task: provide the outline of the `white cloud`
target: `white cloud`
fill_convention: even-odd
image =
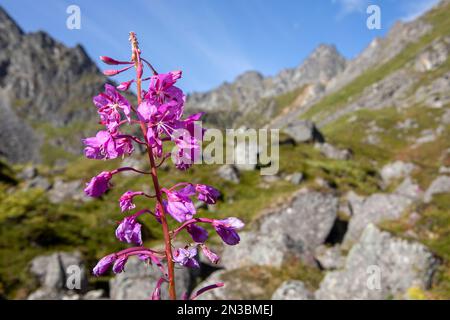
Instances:
[[[403,10],[405,13],[401,20],[406,21],[410,21],[415,19],[430,9],[440,1],[438,0],[416,0],[414,1],[408,1],[406,5],[404,6]]]

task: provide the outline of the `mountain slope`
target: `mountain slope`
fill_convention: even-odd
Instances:
[[[0,108],[6,117],[2,117],[0,124],[3,128],[1,132],[0,155],[12,162],[38,161],[45,157],[45,151],[57,154],[61,156],[67,152],[80,152],[80,138],[83,134],[82,130],[75,130],[74,126],[86,123],[86,120],[93,118],[95,112],[90,103],[92,97],[101,87],[106,80],[80,45],[70,49],[56,41],[44,32],[24,33],[0,6]],[[66,134],[71,140],[63,142],[60,136]],[[75,128],[81,129],[85,125]]]

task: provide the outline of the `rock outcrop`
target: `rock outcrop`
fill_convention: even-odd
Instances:
[[[253,230],[241,233],[241,241],[239,245],[234,247],[226,247],[223,253],[222,260],[223,266],[227,269],[235,269],[253,265],[262,265],[279,267],[291,258],[296,257],[302,259],[305,263],[314,264],[313,252],[315,248],[324,243],[331,230],[336,219],[338,206],[338,200],[334,195],[315,192],[298,192],[285,207],[268,212],[258,219]]]
[[[425,193],[424,197],[424,201],[429,203],[432,199],[433,195],[443,193],[450,193],[450,176],[442,175],[435,179],[428,188]]]
[[[402,299],[410,288],[416,287],[424,290],[430,287],[432,276],[435,271],[439,261],[424,245],[417,243],[412,243],[393,237],[389,233],[380,231],[374,224],[369,224],[359,240],[352,248],[347,257],[344,269],[327,273],[314,297],[318,299],[382,299],[397,298]]]
[[[310,121],[296,120],[297,121],[290,122],[283,130],[288,136],[292,138],[295,143],[317,142],[321,143],[325,141],[323,136],[314,123]]]
[[[383,194],[374,194],[361,201],[358,199],[351,203],[352,217],[349,222],[347,231],[344,240],[344,245],[348,246],[357,241],[365,228],[371,223],[378,223],[387,220],[395,220],[400,218],[407,207],[411,205],[413,202],[412,198],[397,194]]]
[[[314,295],[307,289],[302,281],[294,280],[290,280],[282,283],[278,289],[274,293],[272,296],[272,300],[310,300],[314,299]]]
[[[84,293],[87,289],[88,278],[80,252],[71,253],[61,252],[57,252],[53,254],[45,256],[39,256],[33,259],[30,264],[30,271],[37,279],[41,287],[28,297],[29,300],[50,300],[66,298]]]

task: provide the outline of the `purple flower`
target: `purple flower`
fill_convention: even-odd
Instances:
[[[191,219],[196,212],[195,206],[190,198],[191,196],[195,195],[195,188],[190,183],[189,185],[177,191],[172,191],[165,189],[161,189],[166,193],[167,197],[167,203],[166,210],[173,218],[179,222],[183,222],[189,219]]]
[[[208,204],[215,204],[217,200],[220,196],[220,192],[216,189],[210,186],[201,184],[196,184],[195,188],[198,194],[198,199]]]
[[[118,92],[115,87],[109,84],[105,84],[105,92],[98,95],[93,98],[93,102],[98,109],[97,111],[101,118],[102,124],[106,125],[108,129],[112,132],[116,130],[121,120],[120,110],[122,110],[127,120],[130,121],[130,117],[131,109],[130,103]]]
[[[157,107],[148,100],[143,100],[139,105],[137,109],[137,114],[140,120],[145,122],[156,121]]]
[[[105,172],[102,172],[98,175],[92,178],[90,182],[89,182],[84,190],[84,191],[88,196],[97,198],[104,194],[108,189],[111,186],[110,181],[111,177],[112,179],[112,174],[109,172],[103,171]]]
[[[199,268],[199,264],[195,257],[197,254],[197,249],[194,247],[186,249],[181,248],[177,249],[178,250],[174,252],[173,261],[183,266],[189,267],[192,268]]]
[[[202,251],[205,256],[214,264],[217,264],[220,259],[220,257],[209,249],[206,245],[201,245]]]
[[[233,217],[221,220],[214,220],[212,224],[217,232],[224,242],[230,245],[235,245],[239,243],[240,239],[239,234],[235,231],[244,227],[244,223],[240,220]]]
[[[131,80],[129,81],[123,82],[119,85],[116,88],[121,91],[125,91],[129,90],[129,89],[131,85],[134,81],[135,80]]]
[[[108,270],[111,265],[111,264],[115,262],[117,258],[115,254],[111,254],[102,258],[93,269],[93,273],[95,276],[99,276],[103,274]]]
[[[122,212],[133,209],[137,206],[133,203],[133,198],[138,195],[142,195],[143,193],[144,192],[139,192],[127,191],[120,197],[119,201],[119,205],[121,209]]]
[[[118,156],[128,155],[132,154],[132,153],[134,149],[133,145],[130,139],[128,138],[116,138],[115,141],[115,145]]]
[[[203,138],[205,130],[194,123],[199,121],[203,114],[204,113],[196,113],[183,120],[178,120],[174,126],[175,129],[171,136],[171,138],[176,144],[178,150],[173,154],[176,167],[181,170],[186,170],[196,162],[201,156],[201,142]]]
[[[194,241],[198,243],[204,243],[208,238],[208,231],[203,228],[195,224],[191,224],[186,227],[187,232],[188,232],[191,236],[193,240]]]
[[[181,78],[182,72],[180,71],[173,71],[168,73],[155,75],[151,77],[150,82],[149,89],[145,96],[145,98],[155,103],[163,104],[169,101],[174,100],[178,102],[179,104],[183,104],[185,99],[184,95],[180,89],[174,86],[173,86],[178,79]],[[180,114],[183,112],[180,110]]]
[[[115,262],[112,268],[113,272],[117,274],[118,273],[120,273],[125,270],[124,269],[126,263],[128,259],[128,257],[127,256],[123,256],[119,258],[115,261]]]
[[[134,243],[138,245],[142,245],[141,226],[136,220],[136,216],[132,215],[127,217],[123,219],[117,228],[115,233],[117,238],[121,241],[129,243]]]
[[[117,152],[115,148],[115,143],[113,138],[111,134],[107,131],[99,131],[95,137],[91,137],[84,139],[83,138],[83,142],[86,146],[84,152],[87,158],[94,159],[111,159],[117,157]]]
[[[86,147],[84,150],[84,152],[87,158],[94,159],[114,159],[125,154],[131,154],[133,150],[133,146],[129,138],[116,138],[108,131],[104,131],[102,130],[97,133],[95,137],[90,137],[82,140]]]

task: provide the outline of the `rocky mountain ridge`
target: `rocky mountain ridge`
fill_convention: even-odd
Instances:
[[[240,74],[233,83],[225,83],[217,88],[205,93],[192,93],[187,100],[187,109],[215,112],[207,119],[218,125],[233,126],[250,123],[244,119],[256,114],[260,115],[257,123],[262,124],[278,113],[278,111],[273,98],[292,92],[304,86],[313,86],[315,91],[322,91],[332,78],[344,70],[347,62],[343,56],[339,53],[334,45],[322,44],[313,51],[298,67],[284,70],[272,77],[265,77],[257,71],[250,71]],[[226,113],[228,117],[216,119],[221,111]]]
[[[74,130],[68,135],[72,137],[73,143],[63,143],[57,138],[59,130],[62,134],[70,130],[71,126],[93,119],[95,113],[90,102],[92,97],[103,85],[106,79],[86,53],[82,46],[78,45],[73,48],[68,48],[55,40],[43,31],[24,33],[9,15],[0,6],[0,106],[3,114],[9,115],[0,119],[2,128],[1,134],[0,155],[10,161],[15,162],[41,161],[44,144],[67,151],[80,151],[79,139],[83,134]],[[23,148],[15,147],[19,145]]]

